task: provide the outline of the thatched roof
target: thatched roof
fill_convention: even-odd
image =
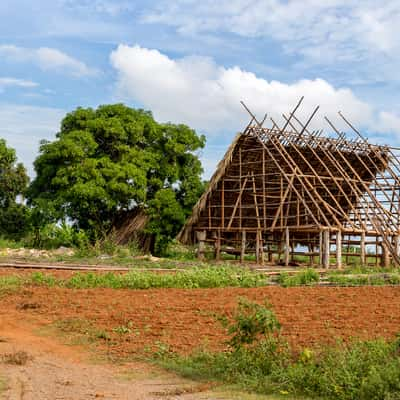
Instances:
[[[184,244],[188,244],[193,243],[192,233],[192,228],[198,221],[200,217],[201,212],[206,206],[207,200],[208,198],[216,187],[221,178],[225,175],[225,171],[232,161],[232,157],[236,148],[240,142],[243,137],[244,133],[238,133],[229,147],[221,161],[218,164],[216,170],[212,176],[209,182],[207,189],[199,199],[193,208],[192,213],[179,233],[177,237],[177,240]]]
[[[149,218],[145,211],[141,208],[135,208],[133,211],[126,212],[119,216],[118,220],[115,224],[113,232],[113,236],[115,243],[120,245],[135,241],[142,251],[147,252],[151,250],[152,240],[152,236],[144,231],[149,221]]]
[[[387,166],[388,159],[387,152],[384,148],[341,139],[313,136],[290,131],[282,133],[277,130],[251,127],[243,133],[238,134],[219,163],[207,189],[196,204],[191,215],[176,238],[185,245],[195,243],[195,230],[219,230],[229,231],[240,229],[253,229],[260,225],[261,211],[263,211],[263,229],[270,229],[272,233],[275,225],[271,227],[272,219],[277,215],[281,203],[285,203],[285,214],[290,216],[291,221],[288,226],[300,225],[304,227],[338,226],[347,227],[351,215],[365,189],[365,185],[369,186],[378,174],[382,174]],[[243,206],[240,212],[240,225],[235,211],[239,197],[243,198]],[[257,196],[261,202],[263,197],[268,196],[267,203],[255,205]],[[238,164],[242,165],[241,177],[248,182],[241,188],[244,180],[239,179]],[[269,175],[263,178],[263,164],[268,169]],[[277,139],[282,140],[282,150],[278,150]],[[294,194],[287,197],[283,196],[286,190]],[[221,204],[221,195],[224,191],[224,205]],[[218,226],[218,221],[225,220],[225,224]],[[311,182],[319,188],[310,189]],[[298,213],[297,224],[293,220]],[[279,201],[279,189],[282,197]],[[221,214],[222,207],[226,215]],[[322,217],[321,210],[326,212]],[[300,204],[295,205],[294,200]]]

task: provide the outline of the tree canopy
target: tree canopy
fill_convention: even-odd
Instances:
[[[0,235],[11,237],[19,237],[27,228],[27,215],[25,206],[18,200],[18,196],[24,195],[27,185],[29,180],[24,167],[21,163],[17,163],[17,159],[15,150],[7,146],[4,139],[0,139]]]
[[[30,186],[29,194],[30,202],[37,204],[44,201],[56,212],[56,218],[67,218],[77,227],[88,231],[97,236],[105,234],[111,230],[117,220],[137,207],[143,208],[150,217],[149,230],[155,234],[158,252],[162,251],[169,240],[176,235],[181,225],[204,188],[201,178],[202,166],[195,152],[205,146],[205,138],[185,125],[163,124],[156,122],[149,111],[133,109],[121,104],[100,106],[96,109],[80,108],[66,115],[61,124],[61,129],[53,142],[43,141],[40,147],[40,153],[34,164],[37,176]]]

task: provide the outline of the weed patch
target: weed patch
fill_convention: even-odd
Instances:
[[[225,268],[198,268],[190,270],[167,274],[143,271],[131,271],[125,274],[105,273],[107,274],[85,273],[76,273],[68,279],[64,280],[55,278],[51,276],[39,272],[32,274],[27,283],[49,286],[57,285],[63,287],[81,289],[104,287],[104,288],[123,289],[177,288],[182,288],[186,289],[199,288],[236,287],[255,287],[264,286],[267,281],[265,275],[241,269]]]
[[[18,352],[9,353],[2,355],[1,359],[3,363],[13,365],[21,366],[26,365],[27,362],[32,358],[27,352],[23,351],[16,351]]]
[[[233,385],[238,388],[244,389],[263,394],[292,395],[296,398],[303,396],[318,398],[351,400],[398,399],[400,392],[400,338],[388,343],[382,339],[364,342],[360,341],[349,344],[339,343],[334,347],[318,349],[304,349],[299,353],[294,353],[279,334],[279,324],[273,313],[268,307],[242,300],[239,304],[238,311],[228,329],[231,334],[228,350],[215,353],[202,350],[188,356],[179,356],[168,351],[156,353],[164,366],[192,379],[217,380]]]
[[[298,286],[307,285],[313,285],[319,282],[320,278],[319,273],[313,269],[309,268],[299,272],[294,275],[290,275],[285,272],[281,273],[278,278],[278,282],[281,286],[286,287]]]

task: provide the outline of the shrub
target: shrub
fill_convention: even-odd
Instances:
[[[294,275],[290,275],[285,272],[281,273],[278,278],[278,283],[284,287],[298,286],[305,285],[311,285],[319,282],[320,278],[319,273],[315,269],[309,268],[299,272]]]
[[[216,379],[239,386],[248,390],[266,394],[277,393],[291,394],[296,397],[301,396],[330,399],[359,400],[398,399],[400,392],[400,338],[388,343],[382,339],[363,342],[353,342],[348,345],[339,342],[333,347],[325,347],[319,350],[305,349],[295,354],[279,335],[279,324],[272,311],[267,307],[252,303],[247,300],[240,300],[238,311],[229,327],[231,348],[224,352],[212,353],[203,350],[196,352],[192,355],[183,357],[166,353],[164,360],[165,365],[189,377]]]

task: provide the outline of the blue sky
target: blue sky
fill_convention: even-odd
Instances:
[[[52,139],[64,114],[79,106],[95,107],[101,104],[119,102],[151,110],[159,121],[184,122],[207,136],[207,147],[201,154],[208,177],[232,138],[249,120],[239,101],[244,100],[258,116],[267,112],[276,119],[292,108],[300,96],[305,96],[305,102],[299,114],[305,120],[314,106],[321,104],[321,110],[314,122],[314,127],[325,127],[321,118],[326,114],[342,128],[336,112],[341,110],[374,142],[399,145],[400,139],[400,1],[356,0],[218,0],[135,1],[117,0],[3,0],[0,4],[0,135],[16,148],[19,157],[27,166],[32,175],[32,162],[37,154],[39,139]]]

